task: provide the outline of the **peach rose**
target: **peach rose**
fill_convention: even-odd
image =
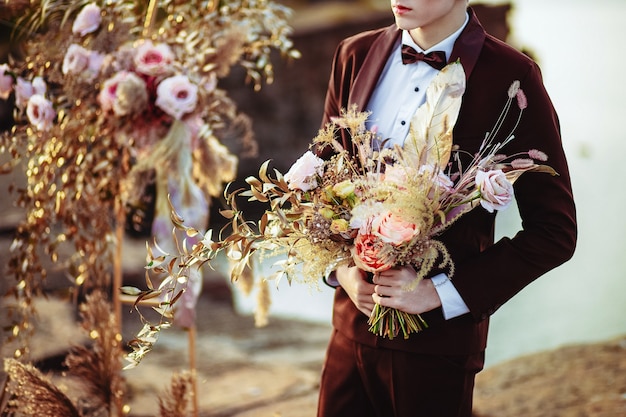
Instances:
[[[179,75],[167,78],[160,83],[157,88],[157,96],[155,104],[167,114],[178,120],[180,120],[184,114],[191,113],[196,108],[198,97],[198,89],[185,75]]]
[[[48,131],[52,126],[56,113],[51,102],[42,95],[38,94],[33,94],[28,101],[26,113],[30,122],[37,130],[44,131]]]
[[[88,4],[80,11],[75,20],[72,27],[72,32],[81,36],[85,36],[86,34],[91,33],[97,30],[101,23],[101,9],[94,3]]]
[[[395,245],[400,245],[407,243],[413,239],[419,231],[416,225],[404,220],[399,216],[388,211],[373,218],[371,224],[372,233],[379,237],[383,242]]]
[[[378,272],[390,269],[393,265],[380,258],[380,251],[383,245],[381,241],[373,234],[365,234],[359,233],[354,240],[354,245],[352,249],[352,257],[357,267],[370,272]]]
[[[476,185],[480,192],[480,203],[487,211],[491,213],[495,210],[501,210],[506,208],[513,201],[513,187],[511,183],[506,177],[502,170],[493,170],[489,171],[478,171],[475,179]]]
[[[285,181],[288,183],[288,187],[292,190],[299,189],[303,191],[308,191],[318,186],[317,179],[316,177],[323,175],[323,169],[324,161],[310,151],[307,151],[295,162],[284,176]]]

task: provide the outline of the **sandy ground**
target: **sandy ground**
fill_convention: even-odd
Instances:
[[[255,328],[252,317],[238,315],[229,302],[202,297],[199,304],[196,349],[199,417],[315,417],[319,377],[330,327],[323,324],[274,318],[266,328]],[[616,417],[626,415],[626,336],[617,339],[595,344],[569,346],[516,359],[488,368],[478,376],[475,397],[475,417]],[[126,403],[130,406],[129,417],[158,416],[158,397],[168,388],[171,376],[189,368],[188,332],[178,329],[171,329],[162,333],[156,347],[137,368],[123,372],[127,383]],[[52,299],[41,302],[40,330],[33,342],[34,355],[51,357],[62,353],[69,343],[78,343],[82,337],[74,324],[73,313],[66,303]],[[72,396],[77,394],[76,386],[58,374],[54,380]],[[126,314],[125,333],[137,325],[136,316]],[[53,367],[46,371],[54,373]]]

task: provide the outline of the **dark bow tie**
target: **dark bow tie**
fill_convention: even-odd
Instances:
[[[445,52],[441,51],[434,51],[427,54],[422,53],[417,51],[409,45],[402,45],[402,61],[404,65],[414,63],[419,61],[423,61],[427,63],[435,69],[440,70],[446,65],[446,61]]]

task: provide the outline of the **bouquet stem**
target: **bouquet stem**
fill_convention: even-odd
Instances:
[[[391,340],[402,332],[403,338],[408,340],[409,334],[416,333],[428,328],[428,325],[419,314],[412,314],[388,307],[383,307],[376,303],[368,322],[370,326],[369,330],[376,335],[383,337],[387,337]]]

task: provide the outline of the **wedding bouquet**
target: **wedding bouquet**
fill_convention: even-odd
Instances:
[[[198,266],[210,261],[222,250],[236,262],[230,277],[237,281],[249,264],[253,255],[264,257],[281,255],[274,278],[315,284],[341,265],[354,265],[373,273],[408,264],[416,270],[416,278],[407,290],[411,290],[436,267],[453,276],[454,263],[444,244],[436,238],[463,215],[479,205],[490,212],[506,208],[513,199],[513,183],[523,172],[534,171],[557,174],[550,166],[535,163],[546,161],[546,155],[537,150],[508,156],[501,153],[502,148],[514,138],[515,125],[502,142],[493,143],[514,102],[519,109],[517,123],[527,105],[525,96],[518,81],[513,82],[507,93],[505,105],[492,131],[487,134],[478,153],[471,156],[471,162],[466,167],[460,162],[463,151],[453,147],[452,134],[465,88],[465,76],[461,63],[455,62],[444,68],[429,87],[425,104],[420,107],[412,119],[409,133],[403,146],[388,146],[371,131],[364,129],[369,113],[357,111],[356,107],[345,109],[314,138],[313,145],[318,152],[308,151],[298,159],[284,176],[276,169],[273,176],[268,175],[269,161],[262,165],[258,177],[246,178],[250,188],[226,193],[231,209],[222,212],[230,220],[231,231],[222,230],[223,239],[213,240],[210,232],[189,250],[185,244],[180,253],[184,267]],[[401,333],[405,338],[427,326],[421,317],[377,305],[370,318],[370,330],[378,335],[392,338]],[[239,196],[269,204],[257,225],[246,221],[235,200]],[[173,212],[172,218],[176,226],[194,237],[199,231],[184,225],[184,219]],[[337,138],[341,130],[350,136],[351,149],[345,149]],[[331,155],[323,160],[319,155]]]

